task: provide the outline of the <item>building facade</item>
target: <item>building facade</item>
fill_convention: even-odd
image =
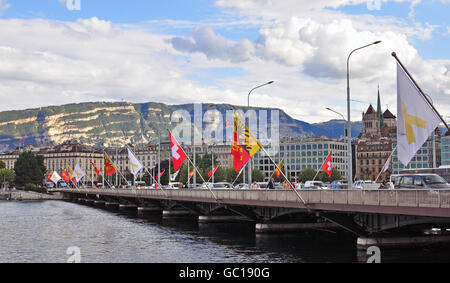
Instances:
[[[448,132],[446,133],[448,134],[441,138],[441,165],[444,166],[450,166],[450,132]]]
[[[347,143],[342,139],[333,139],[322,137],[311,137],[303,139],[291,138],[285,138],[280,141],[279,147],[273,150],[271,156],[275,163],[279,164],[283,160],[284,168],[287,175],[291,180],[296,181],[301,171],[308,168],[319,170],[330,152],[332,155],[332,166],[338,170],[345,180],[348,173],[347,158]],[[254,168],[259,169],[265,174],[267,181],[272,175],[276,166],[271,162],[270,158],[265,155],[264,151],[259,151],[254,157]]]

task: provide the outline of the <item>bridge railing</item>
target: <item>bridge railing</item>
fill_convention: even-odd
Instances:
[[[307,204],[333,204],[356,205],[395,206],[417,207],[450,208],[450,190],[410,190],[406,189],[388,190],[330,190],[297,190],[297,192]],[[144,189],[140,190],[128,189],[61,189],[62,192],[77,192],[83,194],[97,194],[117,196],[169,199],[190,199],[200,201],[207,201],[215,199],[213,195],[209,190],[170,189],[166,190]],[[213,190],[216,197],[220,200],[225,201],[229,200],[238,201],[275,202],[291,202],[302,203],[294,191],[290,190]]]

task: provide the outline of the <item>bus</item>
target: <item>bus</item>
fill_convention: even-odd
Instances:
[[[440,176],[450,183],[450,166],[440,166],[439,168],[435,168],[417,169],[404,169],[400,171],[400,174],[436,174]]]

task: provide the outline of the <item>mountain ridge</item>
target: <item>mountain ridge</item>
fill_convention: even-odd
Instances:
[[[177,124],[171,121],[172,114],[176,111],[183,113],[189,113],[193,118],[195,104],[187,104],[171,105],[157,102],[135,103],[121,101],[123,102],[92,102],[74,103],[56,106],[51,106],[21,110],[12,110],[0,112],[0,151],[7,151],[17,147],[20,139],[24,139],[24,145],[46,145],[57,144],[70,139],[77,139],[83,144],[99,146],[122,146],[128,143],[143,145],[156,140],[159,132],[163,141],[168,135],[166,129],[172,128]],[[341,120],[332,120],[327,122],[312,124],[293,118],[281,109],[266,107],[251,107],[222,104],[207,103],[201,104],[202,118],[208,110],[218,110],[223,117],[227,118],[227,112],[233,109],[239,111],[253,110],[263,118],[265,110],[269,129],[271,124],[270,111],[279,111],[280,138],[285,137],[293,137],[322,136],[333,138],[341,136],[346,123]],[[360,122],[353,122],[352,127],[352,136],[357,136],[360,131]],[[223,126],[224,134],[227,130]]]

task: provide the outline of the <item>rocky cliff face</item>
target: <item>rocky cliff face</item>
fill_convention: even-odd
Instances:
[[[167,139],[168,134],[167,129],[172,129],[176,124],[171,122],[172,114],[176,111],[189,114],[194,117],[194,104],[176,105],[168,105],[160,103],[151,103],[134,104],[126,102],[94,102],[90,103],[71,104],[60,106],[52,106],[35,109],[0,112],[0,151],[6,151],[17,147],[22,137],[25,145],[42,145],[59,144],[70,139],[76,139],[86,145],[109,146],[122,146],[128,143],[142,145],[156,140],[160,131],[162,140]],[[326,123],[326,127],[321,127],[321,124],[313,125],[294,119],[280,110],[279,114],[280,137],[290,136],[295,137],[302,137],[314,135],[319,136],[330,136],[332,125]],[[201,107],[203,115],[208,111],[215,109],[221,114],[222,118],[218,120],[210,119],[209,127],[220,122],[226,124],[230,109],[247,111],[247,108],[223,104],[218,105],[212,104],[203,104]],[[260,111],[268,111],[268,128],[271,128],[270,111],[275,109],[252,108],[258,115]],[[222,125],[224,133],[230,129]]]

